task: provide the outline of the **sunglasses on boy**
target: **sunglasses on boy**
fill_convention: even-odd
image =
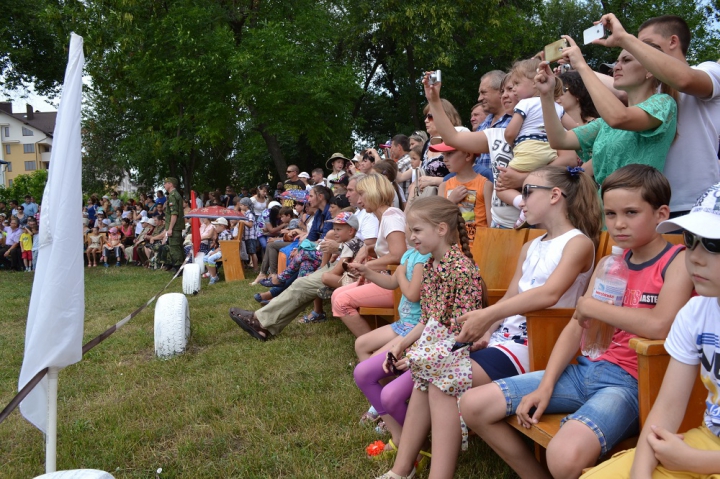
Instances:
[[[683,233],[684,243],[688,250],[692,251],[700,243],[707,252],[713,254],[720,254],[720,239],[711,239],[702,237],[685,230]]]
[[[523,186],[521,192],[523,201],[526,201],[530,194],[533,189],[540,189],[551,190],[556,187],[549,186],[535,185],[527,184]],[[563,197],[567,198],[567,195],[561,191]]]

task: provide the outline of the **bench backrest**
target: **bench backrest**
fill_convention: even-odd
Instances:
[[[471,249],[475,263],[478,265],[480,273],[487,286],[490,304],[494,304],[506,291],[513,276],[523,244],[527,241],[528,229],[517,230],[493,228],[477,228],[473,245]]]

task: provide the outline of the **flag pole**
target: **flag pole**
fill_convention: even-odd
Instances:
[[[58,378],[59,368],[55,367],[48,367],[48,417],[46,439],[46,474],[56,472],[57,433],[57,402]]]

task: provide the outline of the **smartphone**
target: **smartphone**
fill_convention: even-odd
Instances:
[[[456,342],[451,349],[451,352],[454,352],[465,347],[467,347],[472,346],[473,342]]]
[[[598,24],[593,26],[583,31],[584,44],[586,45],[591,43],[595,40],[604,38],[605,32],[604,25]]]
[[[397,361],[396,357],[391,353],[393,352],[388,352],[387,355],[387,359],[390,364],[391,372],[392,370],[393,374],[398,375],[402,374],[402,370],[401,372],[395,365]]]
[[[562,39],[547,45],[544,48],[544,53],[545,61],[552,62],[559,60],[563,55],[562,49],[569,46],[568,42],[564,39]]]

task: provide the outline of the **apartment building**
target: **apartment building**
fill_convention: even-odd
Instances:
[[[8,163],[5,164],[0,163],[0,184],[9,187],[18,175],[31,173],[39,169],[48,169],[52,144],[52,137],[54,130],[57,112],[45,112],[33,111],[32,105],[27,105],[25,112],[12,112],[12,102],[0,102],[0,161]]]

